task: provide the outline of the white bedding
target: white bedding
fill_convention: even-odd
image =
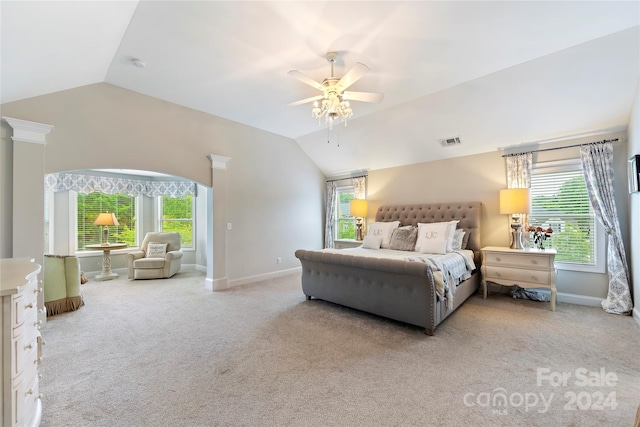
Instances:
[[[465,280],[471,277],[471,273],[476,267],[474,261],[474,255],[473,251],[467,250],[456,250],[443,255],[435,254],[423,254],[418,252],[394,250],[390,249],[366,249],[361,246],[357,247],[345,249],[324,249],[323,251],[332,253],[345,254],[376,258],[392,259],[404,261],[419,262],[423,262],[429,264],[433,270],[436,283],[436,290],[439,297],[446,299],[448,308],[453,308],[453,298],[456,287]]]

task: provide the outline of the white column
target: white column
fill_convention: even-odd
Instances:
[[[227,192],[226,173],[227,163],[232,159],[228,157],[210,154],[208,157],[211,162],[211,186],[207,191],[207,261],[207,275],[205,281],[205,288],[212,290],[222,290],[227,288],[226,265],[226,231],[227,217],[226,212],[227,198],[226,194]]]
[[[44,217],[44,170],[46,135],[52,130],[54,126],[8,117],[2,117],[13,129],[13,198],[12,202],[13,216],[12,257],[30,257],[35,259],[38,264],[42,265],[43,259]]]
[[[43,265],[44,237],[44,171],[46,136],[54,127],[50,125],[33,122],[7,117],[2,118],[13,128],[13,169],[12,226],[12,258],[26,257],[33,258],[37,264]],[[46,320],[46,315],[42,309],[44,305],[44,297],[42,291],[38,297],[39,318],[44,324]]]

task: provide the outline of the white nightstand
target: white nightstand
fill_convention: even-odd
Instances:
[[[553,249],[538,250],[534,249],[517,250],[504,247],[490,247],[482,247],[482,264],[481,268],[483,293],[485,300],[487,296],[487,282],[491,282],[506,286],[518,285],[523,288],[545,288],[551,290],[551,310],[555,312],[556,294],[556,271],[554,260],[557,251]]]
[[[335,240],[334,241],[334,246],[336,249],[340,249],[351,248],[361,246],[363,242],[361,241],[356,240],[352,239],[337,239]]]

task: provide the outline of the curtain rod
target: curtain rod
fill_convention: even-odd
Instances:
[[[363,174],[365,175],[350,176],[342,178],[328,179],[327,178],[326,182],[332,182],[346,180],[363,177],[368,177],[368,174]]]
[[[619,141],[619,138],[614,138],[616,139],[598,141],[586,143],[576,144],[566,146],[541,149],[531,150],[523,152],[518,153],[506,154],[502,155],[502,157],[508,157],[520,155],[528,153],[540,152],[557,150],[570,148],[579,147],[586,145],[601,144],[611,142],[611,143]]]

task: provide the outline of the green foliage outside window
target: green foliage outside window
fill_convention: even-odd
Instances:
[[[89,194],[78,194],[77,199],[77,250],[84,250],[87,245],[102,243],[102,227],[93,225],[99,213],[106,212],[114,212],[119,224],[119,226],[109,226],[109,242],[123,242],[130,246],[137,246],[136,240],[135,225],[136,221],[135,214],[135,198],[122,194],[106,194],[99,192],[94,192]]]
[[[355,199],[354,192],[338,192],[339,197],[337,209],[338,213],[337,218],[337,229],[338,239],[356,239],[355,220],[350,214],[350,201]]]
[[[186,195],[179,198],[173,198],[166,196],[162,196],[162,215],[161,228],[163,232],[177,232],[181,234],[182,246],[189,247],[193,247],[193,213],[192,215],[193,205],[192,196]]]
[[[575,176],[563,182],[555,194],[537,195],[532,196],[532,212],[529,218],[529,223],[535,226],[550,227],[554,230],[551,240],[551,246],[557,250],[556,261],[574,263],[594,264],[596,262],[593,247],[595,224],[584,179],[582,176]],[[536,188],[536,183],[532,181],[532,190]],[[534,247],[532,239],[529,244]]]

